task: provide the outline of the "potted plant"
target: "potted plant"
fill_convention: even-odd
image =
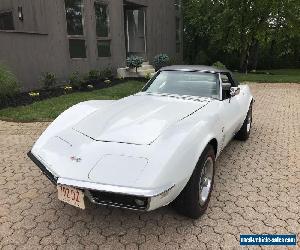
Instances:
[[[136,74],[137,72],[139,67],[141,67],[144,61],[145,60],[141,57],[137,56],[131,56],[127,58],[126,63],[127,61],[127,67],[128,65],[129,69],[135,69]]]
[[[157,71],[163,67],[168,66],[170,63],[170,59],[168,55],[166,54],[159,54],[155,56],[154,59],[153,63],[156,71]]]

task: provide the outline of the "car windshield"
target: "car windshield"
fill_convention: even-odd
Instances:
[[[219,94],[218,79],[217,75],[212,73],[193,72],[181,71],[162,71],[152,79],[150,81],[143,90],[144,92],[149,93],[156,93],[163,94],[161,93],[171,94],[194,96],[214,98],[219,98]]]

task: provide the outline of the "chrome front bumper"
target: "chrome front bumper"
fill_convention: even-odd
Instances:
[[[169,186],[156,189],[145,189],[126,187],[109,185],[90,182],[70,179],[66,178],[58,177],[49,171],[30,151],[27,155],[40,169],[45,176],[55,185],[62,185],[69,186],[80,189],[85,192],[85,196],[93,203],[101,205],[105,205],[115,207],[119,207],[128,209],[148,211],[167,204],[160,204],[160,200],[165,198],[169,192],[174,186]]]

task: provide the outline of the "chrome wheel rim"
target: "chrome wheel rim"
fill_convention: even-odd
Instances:
[[[252,120],[252,110],[250,109],[247,119],[247,133],[249,133],[251,128]]]
[[[206,160],[204,165],[200,176],[199,189],[199,202],[202,207],[206,202],[208,198],[211,191],[212,185],[213,174],[214,168],[213,170],[214,164],[213,159],[210,157],[209,156]]]

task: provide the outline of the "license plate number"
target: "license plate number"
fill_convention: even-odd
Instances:
[[[84,193],[80,190],[72,187],[62,185],[58,185],[60,186],[57,186],[58,192],[58,199],[69,204],[82,209],[85,209],[84,197]]]

